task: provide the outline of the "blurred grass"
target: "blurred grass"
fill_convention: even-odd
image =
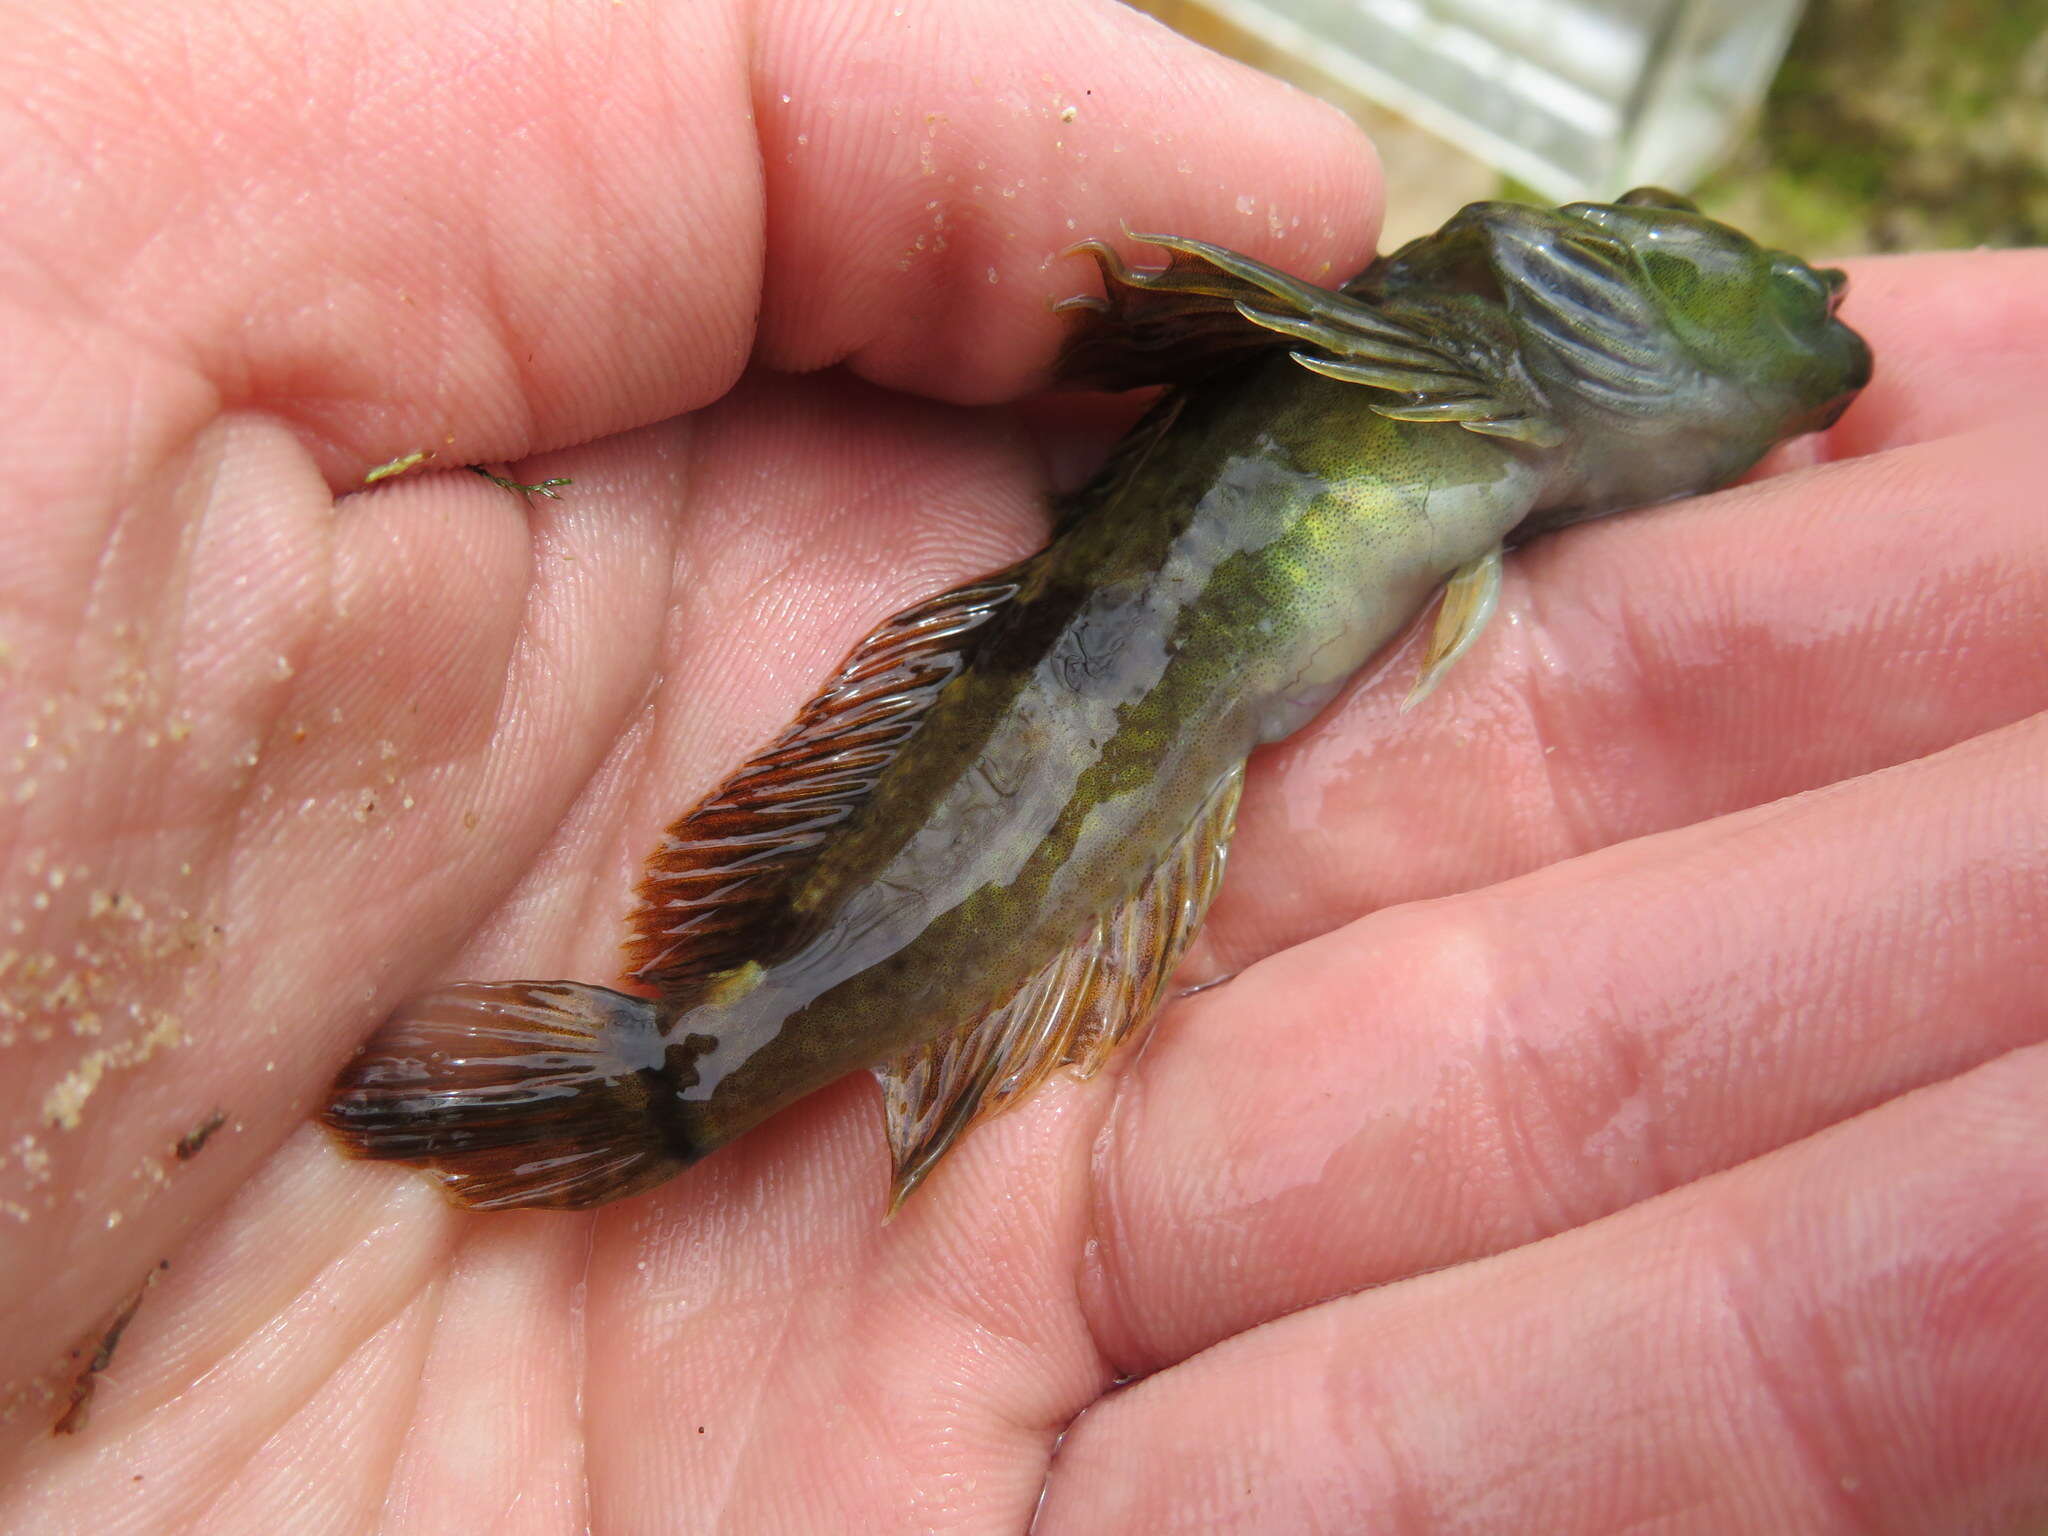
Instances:
[[[2048,0],[1811,0],[1757,123],[1695,191],[1705,208],[1770,244],[1822,256],[1902,249],[2048,243]],[[1323,95],[1360,120],[1379,144],[1389,180],[1386,247],[1434,228],[1460,204],[1478,197],[1527,195],[1479,162],[1218,18],[1197,0],[1136,0],[1141,6],[1190,36]]]
[[[1949,0],[1923,5],[1901,0],[1815,0],[1805,15],[1753,132],[1699,190],[1703,203],[1776,245],[1833,252],[2048,243],[2048,0]]]

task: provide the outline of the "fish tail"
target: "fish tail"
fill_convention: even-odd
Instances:
[[[471,1209],[581,1208],[635,1194],[679,1171],[697,1156],[677,1119],[675,1098],[662,1071],[665,1043],[658,1004],[639,997],[565,981],[454,984],[410,1000],[342,1071],[320,1119],[352,1155],[409,1164],[436,1174],[450,1199]]]

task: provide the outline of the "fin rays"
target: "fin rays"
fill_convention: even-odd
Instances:
[[[1397,396],[1372,408],[1397,420],[1454,422],[1475,432],[1548,448],[1563,440],[1539,386],[1526,372],[1498,314],[1474,300],[1387,300],[1320,288],[1218,245],[1165,235],[1132,235],[1171,253],[1166,268],[1131,270],[1113,249],[1093,240],[1073,248],[1097,261],[1108,297],[1071,299],[1059,308],[1088,317],[1063,354],[1058,371],[1066,384],[1115,388],[1200,377],[1247,351],[1272,349],[1278,336],[1303,344],[1289,355],[1311,371]],[[1604,291],[1605,275],[1576,274],[1584,303],[1592,304]]]
[[[569,982],[457,983],[410,1000],[343,1070],[320,1118],[353,1155],[408,1163],[436,1174],[448,1199],[476,1210],[528,1207],[574,1209],[624,1197],[670,1176],[689,1159],[667,1127],[645,1078],[662,1063],[663,1044],[656,1006],[642,998]]]
[[[863,805],[880,776],[917,731],[940,690],[961,670],[977,631],[1019,591],[1020,567],[942,593],[885,621],[852,652],[835,678],[801,710],[782,736],[739,768],[670,830],[648,863],[626,948],[633,978],[673,996],[721,970],[760,958],[761,936],[785,921],[789,886],[831,831]]]
[[[1400,708],[1405,713],[1423,701],[1482,632],[1496,610],[1501,588],[1505,553],[1498,545],[1456,571],[1444,586],[1430,641],[1417,677]]]
[[[1222,875],[1244,772],[1241,765],[1219,780],[1186,831],[1135,894],[1122,906],[1097,918],[1005,1001],[959,1029],[873,1070],[883,1090],[887,1132],[895,1168],[889,1209],[893,1213],[967,1130],[1026,1096],[1057,1068],[1067,1067],[1091,1076],[1117,1047],[1138,1033],[1156,1012],[1167,982],[1197,932]]]

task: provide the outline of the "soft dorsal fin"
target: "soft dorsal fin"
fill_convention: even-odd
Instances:
[[[1143,884],[1123,905],[1099,916],[1005,1001],[960,1028],[873,1070],[883,1089],[887,1132],[894,1162],[891,1214],[969,1128],[1025,1097],[1059,1066],[1090,1077],[1119,1045],[1134,1037],[1155,1014],[1172,974],[1198,930],[1222,875],[1244,773],[1241,764],[1219,780],[1188,827]]]
[[[672,995],[733,966],[763,960],[762,939],[786,928],[789,887],[827,836],[865,802],[880,776],[919,728],[941,689],[962,669],[984,626],[1020,590],[1022,565],[939,594],[886,620],[855,648],[831,682],[802,708],[783,735],[744,764],[670,828],[647,862],[626,945],[631,978]]]

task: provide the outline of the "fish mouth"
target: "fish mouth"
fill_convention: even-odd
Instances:
[[[1871,380],[1874,369],[1872,352],[1868,344],[1859,333],[1843,325],[1842,329],[1854,340],[1854,354],[1851,362],[1847,387],[1851,395],[1867,386]],[[1845,398],[1843,410],[1848,403]]]
[[[1815,412],[1806,431],[1823,431],[1836,423],[1869,383],[1873,375],[1873,354],[1867,342],[1856,331],[1836,321],[1833,328],[1847,341],[1847,355],[1838,393]]]

